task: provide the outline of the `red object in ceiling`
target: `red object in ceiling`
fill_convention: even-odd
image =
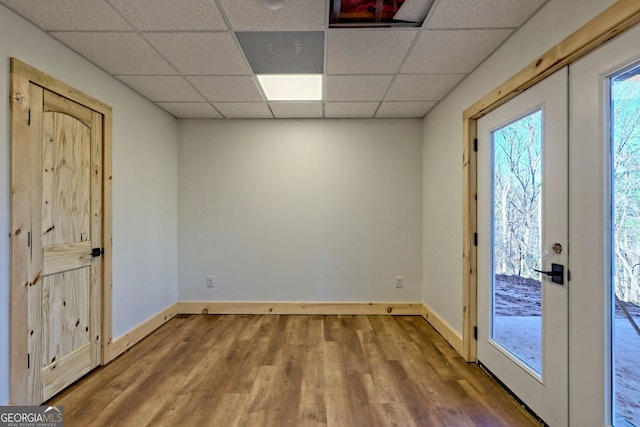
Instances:
[[[405,0],[334,0],[331,2],[330,21],[333,24],[355,24],[352,26],[365,27],[369,24],[372,26],[378,26],[385,23],[393,23],[395,15]]]

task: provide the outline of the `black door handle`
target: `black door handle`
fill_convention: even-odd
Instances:
[[[552,267],[551,271],[543,271],[535,269],[533,270],[535,271],[548,276],[551,277],[552,282],[560,284],[564,284],[564,266],[562,265],[553,263],[551,266]]]

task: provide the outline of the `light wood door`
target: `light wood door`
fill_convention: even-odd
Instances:
[[[34,84],[30,84],[30,142],[32,146],[33,166],[32,203],[31,270],[40,272],[41,278],[30,287],[28,298],[29,312],[28,317],[31,339],[29,345],[30,371],[34,388],[34,397],[41,395],[40,401],[46,400],[100,364],[101,333],[100,322],[102,263],[100,252],[102,245],[102,119],[99,113]],[[92,248],[98,248],[97,253],[92,256]]]
[[[45,73],[11,57],[11,163],[10,362],[10,403],[18,405],[38,405],[94,367],[111,361],[111,288],[111,193],[111,134],[112,108]],[[92,248],[104,248],[104,255],[92,257]]]

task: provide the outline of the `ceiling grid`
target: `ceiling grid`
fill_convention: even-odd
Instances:
[[[431,6],[422,25],[366,28],[335,28],[332,24],[330,0],[286,0],[279,10],[270,9],[260,0],[68,0],[0,0],[1,4],[14,11],[177,118],[353,118],[422,117],[492,53],[519,27],[541,8],[547,0],[434,0],[407,0],[402,15],[420,15],[420,7]],[[296,101],[273,102],[268,100],[256,77],[256,68],[269,71],[288,70],[295,70],[313,65],[323,76],[323,100],[314,102]]]

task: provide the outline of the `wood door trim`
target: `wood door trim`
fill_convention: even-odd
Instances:
[[[29,140],[30,130],[29,126],[30,84],[32,83],[70,99],[95,111],[102,116],[103,166],[102,182],[103,188],[102,204],[103,208],[102,243],[104,250],[101,319],[102,339],[101,364],[111,361],[112,323],[112,160],[112,111],[111,107],[72,87],[14,58],[10,58],[11,86],[11,189],[10,204],[11,208],[10,253],[10,404],[41,404],[33,400],[34,396],[28,385],[29,366],[28,353],[28,289],[42,279],[40,275],[28,271],[29,247],[31,236],[32,196],[29,191],[33,169],[29,145],[23,142]]]
[[[488,94],[466,109],[463,113],[463,240],[463,350],[462,355],[468,361],[476,361],[476,343],[473,332],[477,324],[477,253],[474,242],[477,231],[477,158],[473,148],[477,130],[477,120],[483,116],[560,69],[574,62],[640,22],[640,3],[636,0],[619,0],[612,5]]]

